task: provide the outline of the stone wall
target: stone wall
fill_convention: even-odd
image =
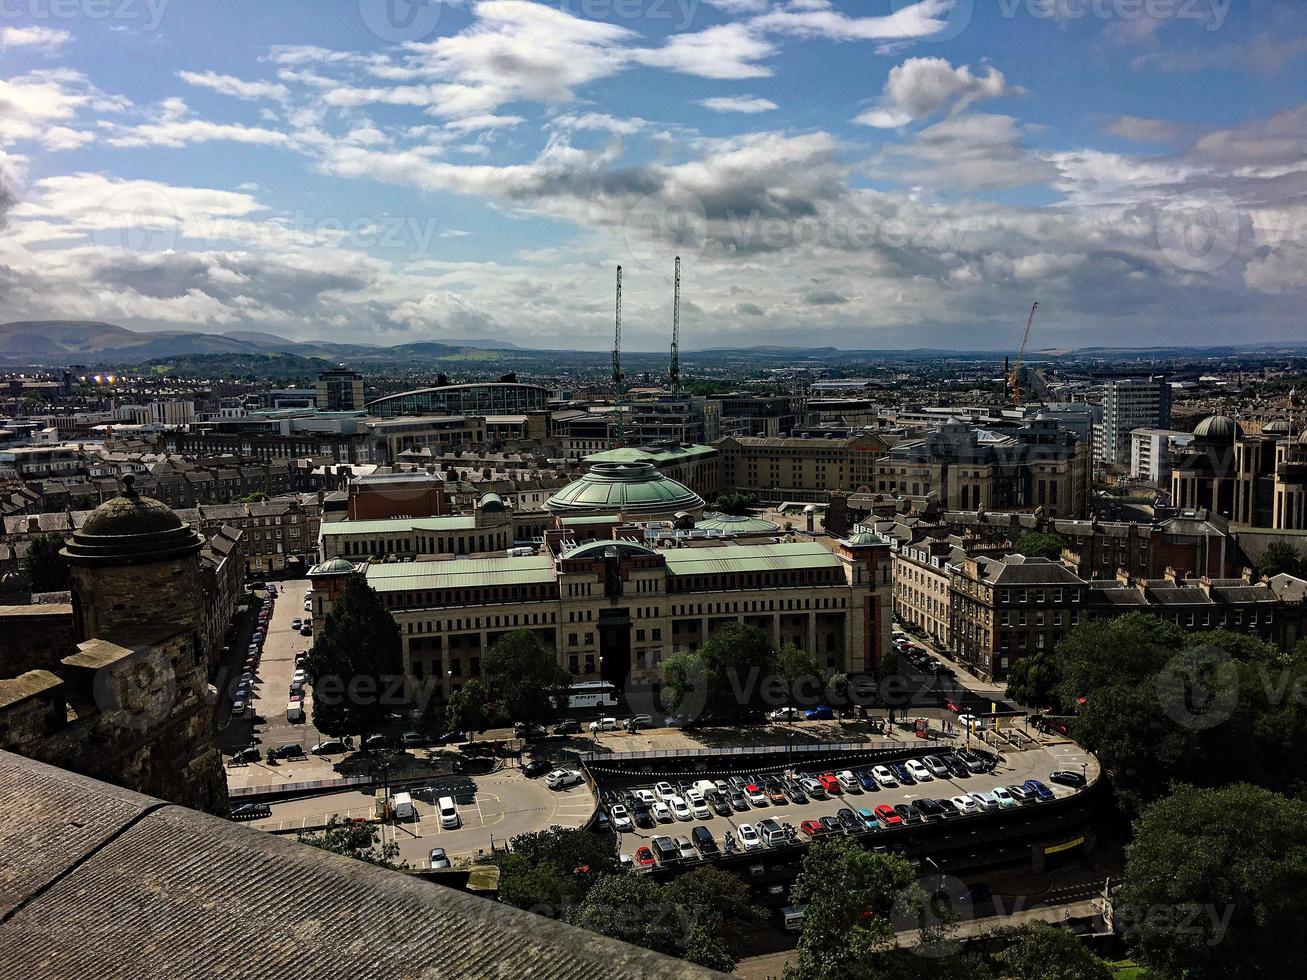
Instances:
[[[57,673],[58,663],[75,649],[73,609],[69,604],[0,606],[0,678],[12,678],[31,670],[49,670]]]
[[[73,606],[78,639],[101,638],[112,640],[141,630],[152,631],[166,623],[174,630],[185,628],[200,635],[203,629],[203,582],[197,557],[190,555],[172,560],[145,565],[101,566],[95,567],[74,565],[71,570],[73,582]]]

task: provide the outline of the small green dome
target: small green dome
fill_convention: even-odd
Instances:
[[[355,565],[345,558],[337,556],[310,569],[309,573],[310,577],[317,575],[331,575],[348,574],[355,571]]]
[[[546,502],[546,509],[555,514],[618,513],[634,517],[652,517],[673,514],[678,511],[701,513],[705,503],[700,496],[678,482],[667,477],[652,464],[641,462],[615,463],[595,463],[586,474],[561,489]]]
[[[1194,430],[1195,438],[1213,442],[1233,443],[1242,433],[1242,429],[1234,419],[1220,415],[1213,415],[1200,422]]]
[[[501,496],[493,492],[487,492],[480,497],[478,504],[480,511],[487,513],[501,513],[505,511],[506,507]]]
[[[730,515],[718,513],[710,513],[694,525],[696,530],[702,530],[741,534],[762,534],[780,532],[780,525],[763,518],[746,515]]]
[[[847,544],[856,546],[865,545],[877,545],[886,543],[886,539],[873,532],[867,531],[863,531],[854,534],[845,540]]]

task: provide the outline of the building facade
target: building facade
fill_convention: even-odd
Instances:
[[[724,437],[713,445],[720,453],[722,472],[721,489],[749,492],[767,502],[796,501],[825,502],[833,491],[849,492],[875,485],[875,463],[887,451],[887,443],[877,435],[861,434],[850,437],[830,438],[765,437],[759,436]]]
[[[1168,428],[1171,420],[1171,394],[1169,382],[1160,378],[1118,379],[1107,384],[1105,392],[1103,421],[1095,430],[1095,463],[1107,466],[1124,466],[1130,463],[1130,433],[1137,428]]]
[[[446,385],[406,392],[375,399],[366,406],[369,414],[388,418],[404,415],[448,415],[475,416],[521,414],[546,409],[550,396],[549,389],[540,386],[507,382],[482,383]]]
[[[951,580],[950,563],[965,559],[965,554],[956,543],[928,538],[916,543],[904,544],[895,548],[893,559],[893,609],[899,621],[922,632],[944,649],[951,649],[950,628]]]
[[[322,372],[318,376],[315,388],[315,405],[320,411],[362,411],[365,404],[363,375],[341,368]]]

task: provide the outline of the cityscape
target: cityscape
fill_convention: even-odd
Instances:
[[[0,977],[739,977],[745,980],[1194,980],[1297,975],[1307,955],[1299,920],[1307,894],[1307,378],[1300,240],[1307,19],[1286,4],[897,1],[861,6],[816,0],[547,4],[526,0],[233,3],[225,18],[191,3],[71,0],[0,9],[0,968]]]

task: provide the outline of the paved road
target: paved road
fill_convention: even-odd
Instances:
[[[474,777],[475,796],[459,803],[460,829],[442,829],[432,804],[415,798],[418,820],[399,822],[382,826],[383,840],[398,842],[401,858],[416,866],[425,866],[431,847],[443,847],[451,857],[472,856],[517,835],[558,825],[564,827],[581,827],[595,810],[595,799],[585,784],[562,791],[549,790],[541,779],[529,780],[515,770]],[[332,816],[348,819],[373,817],[378,799],[370,793],[349,791],[273,804],[273,817],[254,821],[250,825],[263,830],[285,832],[300,828],[319,828]]]

